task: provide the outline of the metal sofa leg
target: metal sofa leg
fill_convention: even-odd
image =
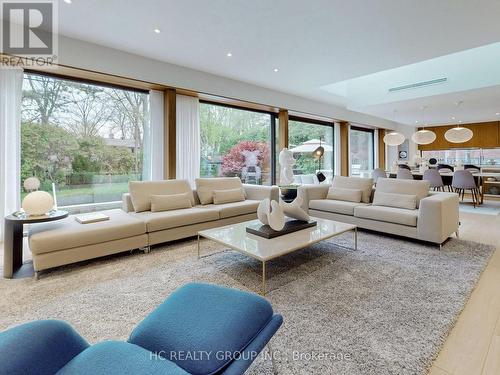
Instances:
[[[143,251],[145,255],[146,254],[150,253],[151,250],[150,245],[147,245],[147,246],[139,248],[139,250]]]
[[[457,229],[456,233],[455,231],[456,238],[459,238],[459,230]]]
[[[40,278],[40,273],[39,271],[35,271],[34,273],[34,277],[35,281],[38,281]]]

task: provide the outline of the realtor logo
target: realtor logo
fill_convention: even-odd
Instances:
[[[2,35],[1,42],[1,53],[23,56],[28,56],[38,58],[49,58],[53,61],[56,55],[57,39],[57,21],[56,16],[57,7],[54,1],[50,0],[11,1],[5,0],[1,2]]]

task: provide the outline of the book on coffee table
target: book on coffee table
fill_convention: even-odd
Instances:
[[[97,222],[109,220],[109,216],[106,215],[102,213],[90,213],[88,214],[76,215],[75,218],[76,221],[82,224],[94,223]]]

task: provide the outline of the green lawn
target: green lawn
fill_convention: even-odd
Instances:
[[[117,194],[124,193],[128,191],[128,182],[122,183],[99,184],[84,186],[86,187],[71,188],[71,186],[64,186],[61,188],[57,188],[56,193],[58,198],[73,197],[88,195],[96,195],[94,196],[102,195]],[[28,194],[26,192],[22,192],[22,199]],[[52,194],[52,190],[48,192]]]

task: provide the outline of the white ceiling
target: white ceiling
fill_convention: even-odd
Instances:
[[[325,86],[500,41],[500,1],[492,0],[378,0],[374,1],[358,0],[251,0],[73,0],[71,5],[60,1],[59,16],[59,30],[61,34],[163,61],[177,64],[305,97],[330,103],[351,106],[349,99],[324,90]],[[431,123],[450,123],[453,115],[465,122],[483,121],[495,119],[495,113],[500,111],[500,87],[493,84],[463,91],[464,85],[458,85],[453,92],[443,93],[430,91],[409,99],[397,97],[392,101],[378,100],[378,104],[357,105],[355,110],[393,120],[397,110],[396,121],[414,125],[415,120]],[[453,103],[463,101],[458,110]],[[160,28],[161,34],[154,33],[153,28]],[[413,83],[413,77],[408,77],[408,83]],[[390,84],[381,80],[380,85]],[[233,57],[225,56],[230,51]]]

